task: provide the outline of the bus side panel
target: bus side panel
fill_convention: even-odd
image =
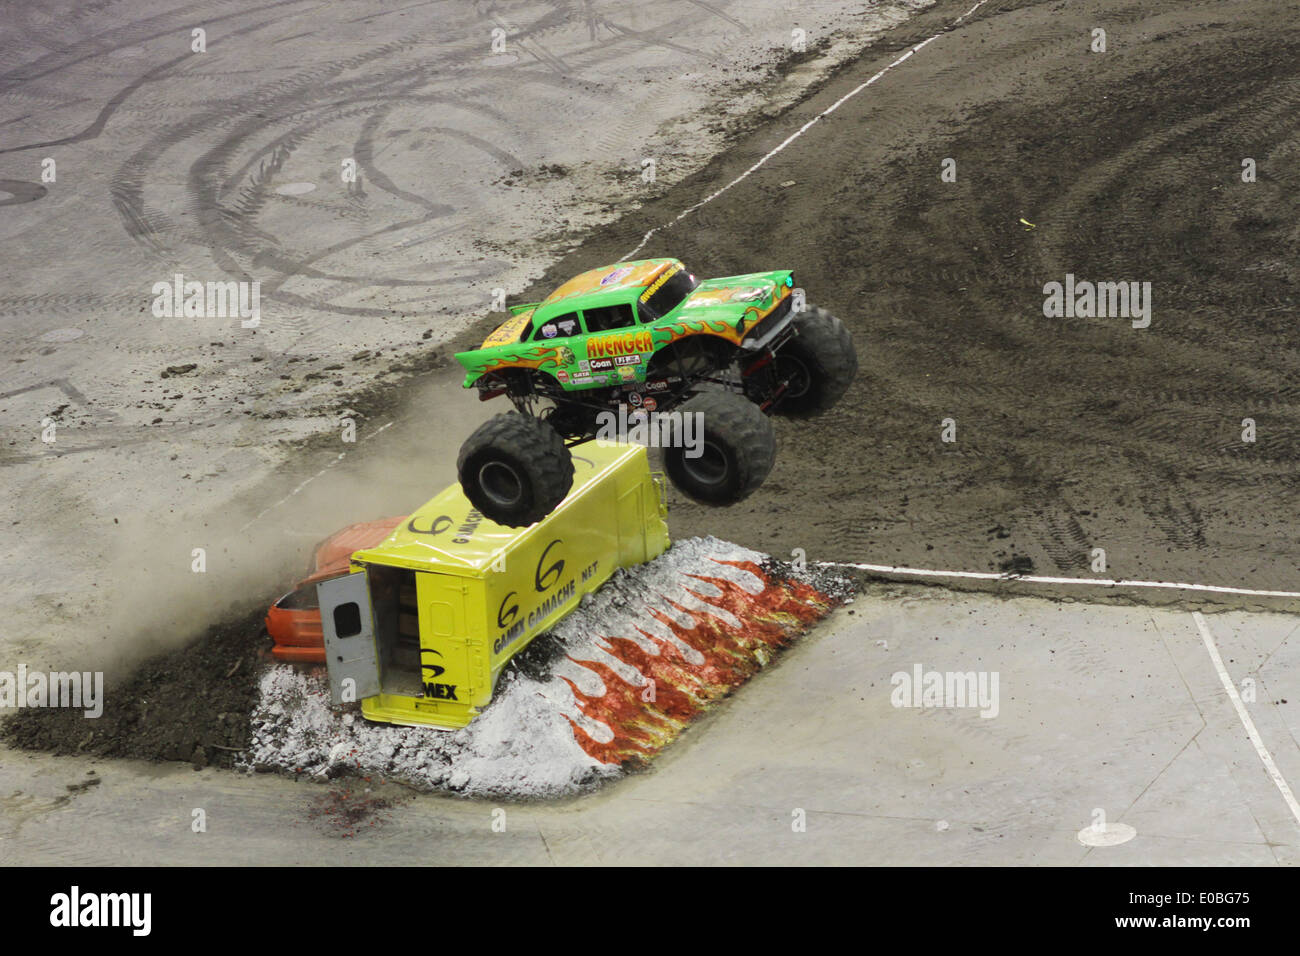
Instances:
[[[597,588],[620,564],[620,523],[617,513],[616,480],[612,477],[584,490],[580,496],[568,502],[560,519],[553,515],[544,518],[531,534],[505,552],[503,567],[497,565],[488,571],[486,581],[486,612],[483,616],[491,629],[487,649],[494,677],[512,656],[576,605],[583,595]]]
[[[477,709],[483,708],[490,702],[493,690],[493,675],[491,669],[491,650],[489,644],[492,638],[488,622],[489,609],[487,605],[485,577],[464,578],[463,604],[468,625],[464,633],[467,639],[466,652],[467,662],[470,675],[469,702]]]
[[[671,544],[666,520],[668,511],[664,496],[665,485],[651,474],[647,472],[641,480],[643,490],[641,526],[643,530],[645,548],[643,556],[637,560],[645,562],[652,560],[665,552]]]
[[[474,642],[472,631],[473,612],[466,599],[478,582],[455,575],[435,572],[421,572],[416,575],[419,612],[423,696],[421,710],[431,709],[439,713],[459,713],[475,704],[475,694],[484,683],[481,675],[474,672],[472,646]]]
[[[415,571],[422,671],[423,697],[387,692],[362,701],[363,714],[373,720],[454,728],[465,726],[490,701],[495,680],[507,662],[606,581],[616,569],[652,560],[669,545],[659,490],[649,470],[644,448],[620,455],[600,481],[581,483],[560,510],[509,540],[491,564],[470,572]],[[579,479],[583,470],[606,466],[611,456],[582,457],[581,448],[574,456]]]
[[[613,499],[611,507],[619,535],[619,566],[642,559],[637,556],[644,553],[644,531],[640,526],[641,504],[640,469],[624,466],[618,469],[613,485]]]
[[[649,561],[661,554],[668,546],[667,526],[661,514],[659,490],[653,478],[647,471],[629,469],[629,474],[634,480],[627,483],[620,482],[616,510],[620,536],[620,566],[627,567]]]

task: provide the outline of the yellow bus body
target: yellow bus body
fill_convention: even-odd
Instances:
[[[350,574],[318,586],[332,693],[336,703],[360,699],[363,716],[373,721],[454,729],[465,726],[490,702],[497,677],[508,661],[577,606],[582,597],[604,583],[616,569],[649,561],[669,547],[665,508],[643,446],[591,441],[574,449],[575,478],[571,492],[553,512],[527,529],[498,526],[474,510],[457,483],[426,503],[380,545],[352,554]]]

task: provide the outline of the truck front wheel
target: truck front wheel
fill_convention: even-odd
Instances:
[[[574,470],[571,454],[560,435],[546,423],[516,411],[495,416],[475,430],[462,445],[457,462],[459,480],[466,496],[476,509],[490,520],[507,527],[523,527],[534,523],[548,514],[565,498],[573,484]]]
[[[771,422],[757,406],[735,393],[719,391],[700,392],[678,408],[683,417],[682,442],[663,450],[664,469],[673,484],[691,498],[709,505],[730,505],[744,499],[760,486],[772,469],[776,454],[776,441]]]
[[[822,308],[810,305],[793,320],[798,334],[778,349],[773,360],[774,378],[786,384],[786,390],[771,409],[774,414],[797,418],[813,417],[832,407],[845,393],[855,378],[858,368],[857,357],[851,335],[839,319]]]

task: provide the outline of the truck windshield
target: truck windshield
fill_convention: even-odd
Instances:
[[[643,322],[653,321],[667,314],[677,307],[689,293],[695,289],[699,281],[682,267],[647,287],[638,300],[638,311]]]

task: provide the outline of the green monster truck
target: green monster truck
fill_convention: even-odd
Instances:
[[[570,447],[605,434],[610,422],[653,419],[683,436],[692,420],[703,426],[694,441],[662,441],[664,466],[670,481],[693,499],[718,506],[742,501],[762,483],[774,464],[776,445],[769,414],[808,418],[827,409],[842,397],[857,373],[857,359],[851,336],[838,318],[812,305],[796,311],[792,273],[777,271],[699,281],[676,259],[660,258],[620,263],[583,273],[561,286],[544,301],[511,307],[511,317],[488,336],[480,348],[455,355],[468,374],[463,386],[478,388],[481,400],[507,395],[517,410],[492,417],[469,436],[458,455],[458,476],[467,498],[488,518],[507,527],[527,526],[551,512],[570,490],[574,473]]]

